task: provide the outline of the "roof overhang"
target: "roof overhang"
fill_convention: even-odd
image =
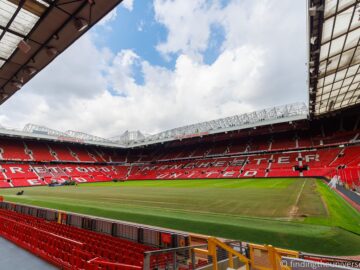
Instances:
[[[261,110],[204,122],[193,124],[164,131],[153,135],[136,137],[134,140],[128,136],[128,140],[118,140],[118,136],[112,139],[107,139],[97,136],[76,131],[66,131],[64,132],[48,128],[44,126],[32,124],[27,124],[22,130],[5,128],[0,126],[0,136],[9,137],[17,137],[29,139],[46,140],[77,143],[101,146],[121,148],[131,148],[147,146],[167,142],[196,138],[200,138],[205,136],[243,130],[252,129],[286,123],[296,126],[295,122],[308,120],[308,109],[304,103],[295,103]]]
[[[308,22],[309,32],[309,61],[308,65],[309,69],[309,104],[310,116],[318,116],[360,104],[360,49],[359,45],[360,41],[360,0],[309,0],[308,4],[309,18]]]
[[[308,119],[308,109],[304,103],[294,103],[261,110],[242,114],[200,123],[190,125],[168,130],[134,141],[130,141],[127,143],[127,147],[137,147],[160,143],[199,137],[216,134],[225,133],[233,131],[242,130],[283,123],[299,121]]]
[[[35,75],[52,61],[76,40],[121,2],[123,0],[108,0],[104,1],[96,0],[0,0],[0,105],[17,91]]]
[[[92,140],[88,138],[72,137],[67,134],[63,135],[61,134],[57,134],[34,132],[30,132],[22,130],[10,129],[0,127],[0,137],[17,138],[33,140],[50,141],[64,143],[71,143],[91,145],[98,146],[113,148],[119,148],[121,149],[125,147],[115,142],[111,142],[96,140]]]

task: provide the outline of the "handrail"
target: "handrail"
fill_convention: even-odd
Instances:
[[[250,260],[246,257],[240,253],[236,251],[231,247],[217,239],[218,238],[210,237],[208,239],[208,250],[200,249],[195,247],[192,251],[197,252],[205,255],[212,256],[213,270],[218,270],[217,251],[216,246],[220,247],[228,252],[229,266],[230,268],[234,268],[234,265],[233,256],[236,256],[239,260],[245,264],[246,268],[246,270],[250,270]]]

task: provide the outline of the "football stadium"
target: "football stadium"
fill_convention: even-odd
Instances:
[[[98,269],[117,270],[182,269],[257,269],[261,270],[284,269],[360,269],[360,2],[356,0],[308,0],[307,5],[307,63],[307,86],[308,104],[298,102],[202,122],[188,124],[149,135],[138,131],[127,131],[119,136],[108,138],[74,130],[63,131],[36,124],[26,124],[22,129],[0,128],[0,269]],[[123,4],[121,0],[0,0],[1,31],[0,35],[0,104],[6,103],[15,94],[22,95],[21,88],[41,71],[50,68],[53,61],[116,7]]]

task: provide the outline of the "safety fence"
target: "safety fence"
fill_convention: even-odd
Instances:
[[[324,270],[328,269],[335,270],[356,270],[360,269],[360,262],[341,258],[309,254],[285,249],[278,248],[268,245],[249,244],[244,242],[236,241],[222,241],[211,237],[207,239],[207,244],[178,248],[150,251],[145,252],[143,267],[144,270],[151,270],[155,269],[160,270],[191,270],[195,269],[210,270],[242,269],[247,270],[253,269],[260,270]],[[158,260],[161,254],[161,260]]]
[[[56,221],[59,223],[69,225],[80,228],[113,236],[154,247],[159,248],[174,248],[189,245],[189,235],[182,233],[164,229],[133,223],[100,218],[68,212],[22,204],[6,202],[0,200],[0,209],[10,210],[35,217],[42,218],[49,221]]]
[[[155,269],[160,270],[162,269],[173,270],[177,269],[182,270],[203,268],[212,265],[216,266],[216,264],[239,254],[242,259],[246,259],[244,254],[248,254],[246,243],[238,241],[226,241],[225,244],[214,238],[208,238],[214,240],[204,244],[191,246],[150,251],[144,252],[144,269]],[[218,241],[216,246],[214,241]],[[229,266],[234,266],[234,263]]]

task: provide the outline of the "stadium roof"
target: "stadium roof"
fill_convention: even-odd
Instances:
[[[360,76],[359,72],[360,68],[360,0],[309,0],[309,63],[309,107],[311,116],[317,116],[348,107],[360,104]]]
[[[0,126],[0,135],[33,139],[40,139],[71,142],[105,146],[112,147],[125,148],[143,146],[171,141],[197,137],[251,128],[308,119],[308,109],[304,103],[296,103],[252,112],[214,120],[185,126],[168,130],[152,135],[145,136],[139,131],[132,132],[126,131],[123,135],[107,139],[77,131],[68,131],[64,132],[33,124],[28,124],[21,130],[4,128]]]
[[[47,65],[92,26],[118,4],[122,1],[120,0],[108,0],[104,1],[88,0],[0,0],[0,104],[17,91],[37,73]]]
[[[168,130],[152,135],[147,136],[138,140],[124,142],[129,146],[139,146],[175,140],[178,140],[195,137],[200,137],[206,135],[221,133],[268,125],[286,122],[290,122],[300,120],[308,119],[308,109],[304,103],[296,103],[291,104],[285,105],[242,114],[200,123],[185,126]]]

